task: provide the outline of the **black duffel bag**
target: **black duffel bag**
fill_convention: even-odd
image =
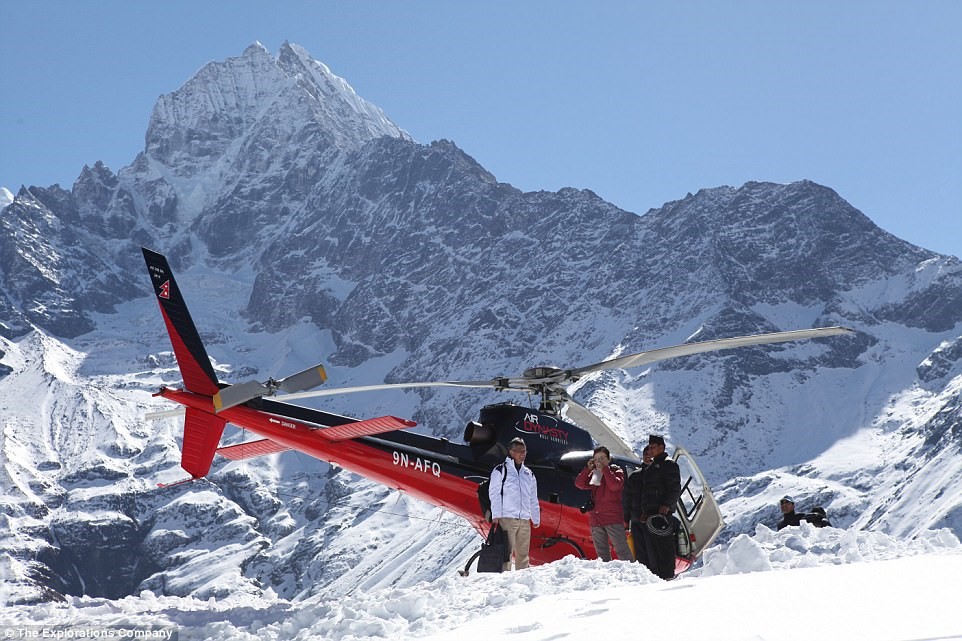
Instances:
[[[504,563],[508,558],[508,545],[506,532],[496,524],[493,524],[490,529],[486,540],[482,545],[478,558],[477,567],[477,572],[502,572]]]

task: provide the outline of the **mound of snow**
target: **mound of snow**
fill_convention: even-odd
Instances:
[[[435,640],[509,636],[520,640],[589,636],[600,630],[628,629],[635,622],[644,625],[644,612],[658,613],[658,620],[684,627],[686,639],[810,638],[815,629],[820,638],[904,639],[909,638],[962,638],[962,625],[952,604],[956,578],[962,570],[962,545],[950,530],[931,531],[908,542],[878,533],[803,526],[776,532],[760,525],[753,536],[743,535],[708,551],[703,566],[671,582],[662,582],[638,564],[578,560],[572,557],[524,571],[501,574],[449,575],[413,586],[352,592],[335,599],[316,596],[297,601],[279,599],[271,590],[259,596],[238,593],[223,599],[157,596],[149,592],[119,600],[72,598],[63,603],[7,607],[0,616],[0,625],[29,629],[68,630],[113,628],[177,630],[184,639],[308,639],[344,640],[418,638]],[[926,612],[926,616],[892,617],[895,612]]]

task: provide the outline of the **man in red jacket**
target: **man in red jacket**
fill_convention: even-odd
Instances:
[[[611,561],[611,546],[613,546],[618,559],[628,561],[634,560],[627,542],[623,514],[622,495],[624,484],[624,471],[619,467],[611,463],[609,450],[602,445],[594,449],[592,457],[574,481],[577,488],[591,491],[591,508],[588,512],[594,546],[599,557],[604,561]]]

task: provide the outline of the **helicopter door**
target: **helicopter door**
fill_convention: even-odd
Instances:
[[[691,547],[688,555],[692,562],[712,543],[725,525],[723,518],[709,486],[693,458],[683,447],[677,447],[672,458],[679,466],[682,489],[677,505],[679,519],[688,535]]]

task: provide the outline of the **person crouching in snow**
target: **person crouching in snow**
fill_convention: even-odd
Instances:
[[[782,519],[777,526],[777,531],[789,526],[796,526],[800,525],[803,515],[795,512],[795,503],[791,496],[784,496],[780,501],[779,505],[782,513]]]

